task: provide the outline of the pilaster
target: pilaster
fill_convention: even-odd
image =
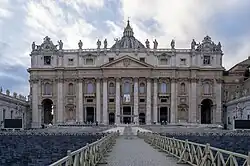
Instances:
[[[108,111],[107,108],[108,110],[107,95],[107,80],[105,77],[103,80],[103,122],[104,124],[108,124]]]
[[[171,123],[176,123],[176,119],[177,107],[177,101],[176,103],[177,99],[176,91],[177,93],[176,84],[176,79],[174,78],[172,79],[171,80],[171,112],[170,110],[171,114]]]
[[[190,86],[189,90],[190,88],[189,97],[189,122],[194,123],[198,122],[197,121],[197,85],[198,79],[194,78],[193,77],[190,81]]]
[[[158,79],[155,78],[154,80],[153,91],[154,95],[153,93],[153,121],[156,122],[157,122],[157,118],[158,108],[158,101],[157,103],[158,99],[158,95],[157,97],[158,93]]]
[[[78,82],[78,98],[77,113],[77,121],[81,123],[83,123],[84,119],[83,121],[83,82],[82,84],[83,80],[81,79],[79,79]]]
[[[120,90],[120,80],[121,82],[120,78],[116,78],[116,97],[115,101],[116,103],[115,118],[115,122],[116,124],[120,124],[120,97],[121,99]]]
[[[63,117],[64,111],[64,104],[63,106],[64,100],[63,85],[63,80],[61,79],[57,79],[57,108],[56,106],[57,110],[57,123],[63,123],[64,119],[64,115]]]
[[[100,84],[100,80],[98,77],[96,80],[96,118],[99,123],[101,122],[101,91]]]
[[[134,118],[134,122],[137,124],[139,124],[139,119],[138,106],[139,108],[138,101],[138,78],[134,78],[134,113],[135,117]]]
[[[39,89],[38,84],[38,80],[33,80],[32,83],[32,128],[40,128],[41,126],[41,124],[39,122],[39,110],[38,105],[39,103],[38,98],[39,92],[38,94],[39,90],[38,92]]]
[[[215,118],[215,122],[213,123],[221,124],[222,122],[222,98],[221,94],[222,96],[222,90],[221,92],[222,86],[222,80],[220,79],[216,79],[215,88],[216,102],[216,106],[215,113],[216,111]]]
[[[151,79],[148,78],[147,81],[147,99],[146,102],[147,100],[146,107],[146,124],[151,124]]]

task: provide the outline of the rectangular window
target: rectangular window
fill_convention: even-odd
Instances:
[[[44,56],[44,65],[51,65],[51,56]]]
[[[145,100],[146,99],[142,98],[140,100],[141,103],[145,102]]]
[[[93,58],[86,58],[85,63],[86,61],[86,65],[93,65],[94,63],[94,62]]]
[[[181,58],[180,61],[181,66],[182,65],[186,65],[186,59],[185,58]]]
[[[74,61],[74,59],[73,58],[69,58],[68,61],[68,65],[73,65]]]
[[[113,58],[109,58],[109,62],[113,61],[115,59]]]
[[[206,65],[210,65],[211,63],[211,57],[209,56],[204,56],[203,64]]]
[[[139,59],[141,62],[145,62],[145,58],[144,57]]]
[[[109,102],[113,103],[115,101],[113,100],[115,99],[111,98],[110,97]]]
[[[93,101],[93,99],[87,99],[88,104],[89,103],[92,103]]]
[[[160,60],[160,65],[167,65],[168,63],[168,59],[164,58],[163,58],[161,59]]]

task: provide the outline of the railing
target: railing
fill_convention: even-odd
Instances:
[[[250,166],[250,153],[248,153],[248,156],[246,155],[241,154],[228,151],[213,147],[212,147],[208,144],[205,145],[192,142],[190,142],[187,140],[181,140],[173,138],[162,136],[158,134],[148,133],[143,132],[145,133],[138,132],[138,136],[143,139],[148,143],[155,147],[160,149],[165,152],[178,158],[178,163],[184,163],[189,164],[193,166],[244,166]]]
[[[67,156],[49,165],[50,166],[83,166],[81,165],[92,166],[97,165],[97,164],[103,157],[106,152],[114,145],[116,137],[120,134],[116,132],[106,135],[105,136],[99,140],[97,140],[97,141],[87,145],[77,150],[72,152],[69,149],[67,152]]]

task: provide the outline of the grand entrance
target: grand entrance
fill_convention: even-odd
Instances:
[[[130,124],[132,120],[131,118],[132,112],[132,111],[130,106],[127,106],[123,107],[123,123],[128,124]]]
[[[201,103],[201,124],[211,124],[212,122],[212,110],[213,102],[209,99],[204,99]]]
[[[165,122],[163,123],[168,122],[168,107],[160,107],[159,114],[159,118],[160,116],[159,121],[160,123]]]
[[[113,113],[109,113],[109,124],[112,125],[115,123],[115,114]]]
[[[42,102],[43,112],[43,123],[46,124],[52,124],[53,122],[53,104],[52,100],[48,99],[44,99]]]
[[[145,113],[140,113],[139,116],[139,124],[143,125],[144,123],[145,125]]]
[[[95,112],[94,107],[86,107],[86,121],[89,123],[94,123],[95,119]]]

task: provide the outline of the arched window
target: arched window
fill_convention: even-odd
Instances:
[[[113,82],[112,81],[109,85],[109,92],[110,94],[114,94],[115,92],[115,86]]]
[[[127,80],[124,84],[124,94],[130,94],[130,84]]]
[[[210,94],[211,93],[210,90],[210,85],[207,83],[206,82],[203,86],[204,94]]]
[[[44,95],[51,95],[52,93],[52,88],[51,84],[47,83],[45,83],[44,88]]]
[[[140,83],[139,89],[139,93],[142,93],[140,94],[145,93],[145,84],[144,83]]]
[[[162,84],[161,82],[160,92],[163,93],[167,93],[167,85],[164,81]]]
[[[184,94],[186,90],[185,83],[181,83],[181,94]]]
[[[94,87],[92,83],[90,81],[87,85],[87,93],[89,94],[94,93]]]
[[[74,86],[73,88],[73,83],[70,83],[68,86],[68,93],[69,95],[73,95],[74,93],[74,88],[73,90]]]

